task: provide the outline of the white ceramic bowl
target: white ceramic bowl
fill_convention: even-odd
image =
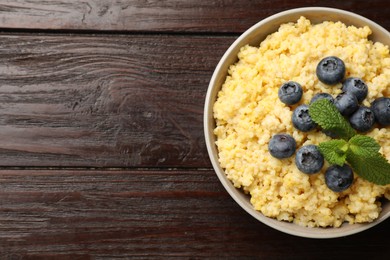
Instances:
[[[223,169],[219,166],[217,148],[215,144],[216,138],[212,131],[215,127],[215,122],[213,118],[213,105],[216,99],[217,94],[226,78],[229,65],[234,64],[237,60],[237,55],[241,47],[247,44],[254,46],[258,46],[260,42],[264,40],[267,35],[276,31],[282,23],[295,22],[303,15],[314,23],[319,23],[326,20],[331,21],[340,21],[348,25],[354,25],[359,27],[367,25],[370,27],[373,33],[371,37],[372,41],[378,41],[390,46],[390,33],[382,27],[368,19],[356,14],[338,9],[318,7],[309,7],[307,8],[298,8],[282,12],[269,17],[257,23],[242,34],[230,47],[223,56],[216,68],[212,76],[208,89],[205,102],[204,117],[204,127],[206,143],[210,159],[218,177],[225,188],[232,197],[244,210],[263,223],[277,230],[293,235],[311,238],[332,238],[345,236],[357,233],[368,229],[378,224],[386,219],[390,216],[390,202],[383,203],[383,209],[378,219],[371,223],[365,224],[344,224],[338,228],[311,228],[299,226],[295,224],[280,221],[266,217],[261,213],[255,210],[249,201],[249,196],[233,186],[226,176]]]

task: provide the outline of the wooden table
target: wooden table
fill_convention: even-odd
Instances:
[[[291,236],[272,229],[251,217],[234,202],[219,182],[208,158],[203,133],[202,117],[204,100],[209,80],[218,61],[229,46],[241,33],[259,20],[283,10],[307,5],[328,6],[353,11],[375,21],[390,31],[389,5],[387,0],[344,1],[334,0],[307,1],[299,0],[250,1],[216,0],[158,1],[60,0],[52,1],[2,0],[0,4],[0,159],[0,259],[169,259],[233,259],[242,258],[277,259],[350,258],[354,257],[376,259],[389,255],[389,220],[363,233],[338,239],[314,240]]]

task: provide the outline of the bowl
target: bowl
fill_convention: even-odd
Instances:
[[[241,47],[248,44],[252,46],[259,46],[260,42],[264,40],[266,36],[278,30],[279,26],[284,23],[291,22],[296,22],[300,16],[304,16],[310,20],[313,24],[325,21],[340,21],[348,25],[354,25],[360,27],[367,25],[371,28],[372,32],[370,39],[374,41],[378,41],[390,46],[390,33],[381,26],[370,20],[354,13],[338,9],[319,7],[307,7],[294,9],[278,13],[258,22],[238,37],[225,53],[219,62],[213,74],[210,82],[205,100],[204,115],[204,131],[207,150],[214,169],[221,183],[233,199],[247,212],[255,218],[266,225],[282,232],[292,235],[309,238],[331,238],[342,237],[358,233],[368,229],[378,224],[387,219],[390,215],[390,202],[387,201],[382,204],[382,211],[377,219],[371,223],[361,224],[350,224],[346,223],[337,228],[304,227],[293,223],[279,221],[265,216],[260,212],[255,210],[249,200],[249,196],[239,189],[235,188],[232,183],[228,180],[218,161],[218,152],[215,143],[216,137],[213,133],[215,126],[215,122],[213,116],[213,105],[216,99],[218,93],[227,75],[228,67],[237,61],[237,55]]]

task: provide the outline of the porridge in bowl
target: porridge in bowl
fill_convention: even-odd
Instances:
[[[360,104],[369,107],[377,98],[390,96],[390,60],[389,47],[378,42],[372,42],[367,38],[371,33],[370,27],[361,27],[347,26],[340,22],[325,22],[313,25],[306,17],[302,17],[295,23],[282,24],[278,31],[268,36],[258,47],[246,45],[238,53],[238,62],[230,66],[227,77],[217,97],[213,110],[216,127],[214,131],[220,164],[229,180],[238,188],[251,196],[250,201],[254,208],[269,217],[310,227],[339,227],[343,222],[358,223],[372,222],[378,217],[381,210],[381,200],[390,199],[390,185],[377,185],[354,174],[354,180],[350,187],[340,192],[334,192],[325,184],[325,171],[331,166],[326,160],[319,173],[311,174],[302,173],[297,167],[295,161],[295,154],[289,158],[279,159],[272,156],[269,151],[269,140],[276,134],[284,133],[293,137],[296,142],[297,151],[302,146],[319,144],[332,139],[317,128],[307,132],[298,131],[292,124],[292,113],[298,105],[309,104],[314,95],[321,93],[327,93],[335,97],[342,92],[341,88],[342,84],[328,85],[321,82],[316,75],[317,64],[325,57],[333,56],[338,57],[345,63],[345,77],[359,77],[368,85],[368,95]],[[292,105],[287,105],[279,100],[278,91],[281,85],[289,81],[299,82],[302,87],[303,93],[299,103]],[[380,146],[379,152],[390,162],[390,128],[376,124],[373,128],[364,134],[375,139]]]

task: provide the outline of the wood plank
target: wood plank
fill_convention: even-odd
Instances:
[[[231,37],[190,37],[157,35],[153,36],[135,35],[128,36],[118,35],[85,36],[75,35],[41,35],[1,34],[0,39],[0,102],[1,106],[0,125],[0,146],[1,166],[24,166],[151,167],[210,167],[203,136],[203,108],[206,91],[212,73],[219,59],[235,38]]]
[[[0,259],[7,259],[59,259],[92,259],[124,257],[134,259],[199,258],[254,259],[286,259],[296,255],[300,259],[315,259],[322,254],[336,258],[369,257],[374,258],[386,256],[390,253],[386,231],[390,228],[390,222],[387,221],[363,233],[343,238],[330,240],[313,240],[290,236],[272,229],[257,221],[244,211],[228,196],[213,171],[193,171],[189,170],[153,171],[112,170],[108,171],[25,170],[0,170]],[[364,249],[355,246],[364,243]]]
[[[244,0],[240,1],[225,0],[219,1],[200,0],[196,1],[188,0],[184,1],[172,0],[165,1],[153,0],[146,1],[134,0],[120,0],[116,1],[98,0],[79,0],[71,1],[61,0],[53,1],[5,0],[0,3],[1,28],[28,29],[77,30],[139,31],[162,31],[211,32],[242,32],[255,23],[268,16],[284,10],[311,5],[314,1],[308,2],[303,0],[287,1],[281,0],[267,1],[263,0],[259,1]],[[358,1],[319,0],[314,2],[316,6],[328,6],[353,11],[377,22],[389,30],[390,22],[385,11],[388,7],[388,3],[382,0]]]

